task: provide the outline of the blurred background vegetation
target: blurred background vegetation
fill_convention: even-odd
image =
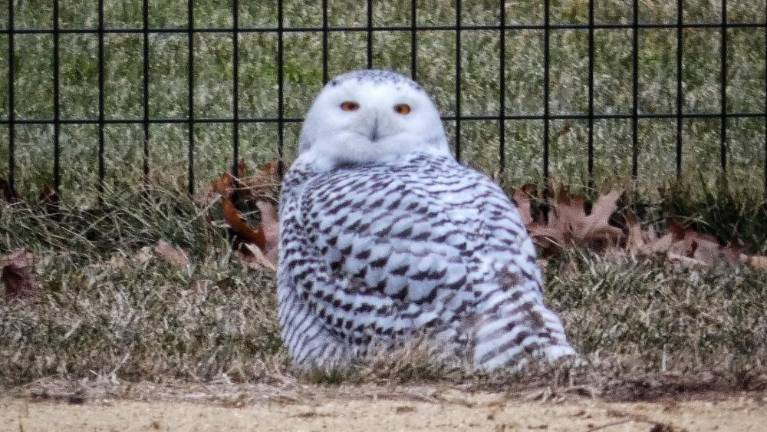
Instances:
[[[466,30],[461,35],[461,115],[497,115],[500,109],[499,30]],[[159,118],[187,117],[188,44],[185,33],[152,33],[149,38],[149,116]],[[195,111],[196,118],[232,118],[233,43],[231,33],[209,32],[194,35]],[[244,32],[240,34],[240,117],[278,117],[277,32]],[[52,34],[15,34],[15,107],[17,119],[51,119],[53,115]],[[599,29],[594,31],[594,108],[597,113],[631,113],[632,100],[632,31],[627,29]],[[60,36],[61,118],[66,119],[98,118],[98,35],[67,33]],[[105,35],[105,118],[142,118],[142,34],[114,33]],[[506,114],[543,114],[543,30],[506,30]],[[676,38],[674,29],[641,29],[639,36],[639,113],[673,113],[676,106]],[[728,30],[728,109],[733,112],[765,111],[765,28],[735,28]],[[551,114],[583,113],[587,111],[588,31],[579,29],[551,31]],[[715,113],[720,111],[720,28],[684,29],[684,112]],[[290,32],[284,34],[284,117],[300,118],[322,85],[322,32]],[[455,116],[455,33],[447,30],[418,31],[417,78],[434,98],[444,116]],[[70,200],[92,202],[97,182],[98,125],[61,125],[62,194]],[[647,120],[638,122],[639,188],[649,192],[675,177],[676,120]],[[25,196],[36,196],[45,185],[53,184],[53,125],[16,125],[17,190]],[[505,121],[506,170],[497,177],[510,186],[542,180],[543,120]],[[728,125],[729,176],[761,190],[764,162],[765,118],[730,119]],[[630,183],[631,170],[631,119],[594,122],[596,185]],[[551,175],[566,184],[587,184],[587,120],[554,120],[550,124]],[[141,181],[143,161],[143,125],[105,125],[106,182],[116,185]],[[684,120],[682,165],[685,175],[711,183],[719,176],[719,118]],[[195,183],[199,187],[231,166],[233,125],[204,123],[195,125]],[[152,172],[185,184],[187,159],[187,124],[152,124],[149,163]],[[543,24],[543,2],[464,0],[461,7],[463,25],[498,25],[503,3],[508,24]],[[462,157],[465,162],[491,174],[499,171],[499,123],[493,120],[461,122]],[[330,76],[366,65],[366,31],[330,32],[328,59]],[[410,74],[410,31],[377,31],[373,33],[373,66]],[[246,161],[260,163],[277,157],[278,127],[276,123],[245,123],[240,126],[240,154]],[[61,29],[93,29],[98,27],[98,0],[60,0]],[[232,0],[194,0],[194,27],[198,28],[232,27]],[[186,0],[149,1],[149,26],[155,28],[187,28],[188,21]],[[142,28],[142,0],[106,0],[104,24],[106,28]],[[322,27],[322,0],[284,0],[284,27]],[[15,1],[16,29],[52,29],[51,1]],[[239,27],[277,27],[277,2],[273,0],[240,1]],[[349,0],[328,0],[329,27],[367,25],[367,3]],[[454,26],[456,2],[445,0],[417,0],[418,26]],[[410,0],[373,1],[373,26],[410,26]],[[588,2],[584,0],[551,0],[550,19],[552,24],[588,23]],[[631,0],[604,0],[595,3],[594,20],[598,24],[633,22]],[[722,16],[719,0],[684,1],[685,22],[720,23]],[[676,2],[640,0],[640,23],[676,23]],[[765,22],[765,0],[731,1],[727,13],[728,22]],[[295,154],[300,122],[285,124],[285,157],[288,164]],[[0,125],[0,177],[8,178],[8,125]],[[8,77],[8,33],[0,35],[0,77]],[[0,118],[8,119],[8,85],[0,85]],[[455,143],[455,122],[446,121],[446,129]],[[8,0],[0,0],[0,10],[8,11]],[[9,21],[1,19],[0,29],[6,29]]]

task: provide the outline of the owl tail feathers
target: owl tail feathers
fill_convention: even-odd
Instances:
[[[552,345],[541,347],[535,345],[523,348],[521,352],[511,352],[513,351],[500,352],[490,358],[480,359],[475,358],[474,365],[477,370],[489,372],[508,367],[511,371],[518,372],[524,371],[533,364],[541,366],[568,363],[576,364],[579,359],[578,355],[574,349],[568,343]]]
[[[518,298],[512,296],[491,309],[487,309],[475,328],[473,358],[475,367],[480,370],[489,371],[505,367],[510,367],[515,370],[525,369],[530,363],[558,363],[570,359],[577,360],[577,353],[567,341],[562,323],[558,316],[539,301],[527,299],[523,296]]]

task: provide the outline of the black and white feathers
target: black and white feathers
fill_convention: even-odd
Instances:
[[[302,133],[301,152],[284,179],[280,209],[281,229],[278,287],[279,315],[282,337],[296,367],[341,367],[358,358],[426,335],[446,354],[471,359],[475,367],[488,370],[507,365],[518,366],[538,357],[551,361],[575,353],[567,341],[559,317],[544,306],[539,272],[532,243],[516,210],[504,192],[485,176],[458,163],[450,156],[438,113],[427,95],[414,82],[392,72],[364,71],[343,75],[327,85],[311,109]],[[352,113],[340,108],[347,101],[358,106]],[[408,104],[407,114],[391,107]]]

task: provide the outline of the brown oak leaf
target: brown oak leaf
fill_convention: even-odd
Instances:
[[[38,284],[33,274],[33,266],[34,258],[31,252],[24,249],[19,249],[9,254],[0,257],[0,279],[5,288],[5,295],[10,298],[17,298],[30,296],[36,292],[38,288]]]

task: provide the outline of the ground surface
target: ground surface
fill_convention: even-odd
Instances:
[[[377,430],[400,431],[461,430],[504,431],[531,430],[560,431],[649,431],[654,432],[693,431],[760,431],[767,421],[766,394],[703,394],[684,400],[663,399],[652,402],[621,403],[568,395],[552,396],[546,392],[532,392],[522,396],[499,393],[469,392],[456,389],[365,387],[359,391],[349,388],[307,388],[286,393],[271,392],[264,388],[253,388],[216,400],[207,398],[208,391],[196,389],[182,393],[161,391],[148,400],[114,398],[107,394],[95,399],[33,395],[0,399],[0,431],[40,431],[47,430],[70,431],[145,431],[150,430],[199,431],[241,430],[277,431],[292,430],[312,431],[329,430],[336,431]]]

